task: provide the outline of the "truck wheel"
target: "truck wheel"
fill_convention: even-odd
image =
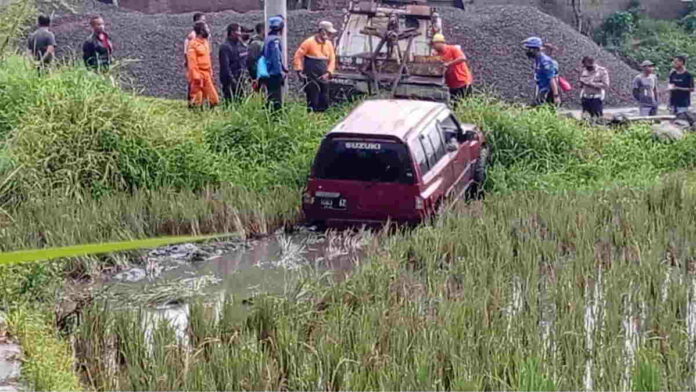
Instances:
[[[475,200],[482,199],[484,195],[484,188],[487,177],[487,172],[490,155],[490,147],[484,146],[481,151],[479,160],[477,162],[474,169],[473,181],[468,190],[467,191],[467,200]]]

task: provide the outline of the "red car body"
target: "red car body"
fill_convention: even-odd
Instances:
[[[448,199],[461,197],[471,185],[477,185],[477,167],[480,163],[485,142],[484,135],[473,125],[460,125],[446,105],[432,102],[405,100],[375,100],[365,102],[358,107],[324,138],[314,163],[309,181],[303,196],[303,211],[308,222],[330,227],[352,225],[374,225],[388,221],[417,224],[435,213]]]

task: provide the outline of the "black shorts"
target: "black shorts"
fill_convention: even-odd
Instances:
[[[603,100],[599,98],[582,98],[582,106],[583,112],[588,113],[592,117],[603,117]]]

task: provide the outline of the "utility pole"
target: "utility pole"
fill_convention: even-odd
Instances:
[[[288,27],[287,12],[287,0],[264,0],[264,12],[266,27],[266,33],[267,35],[269,30],[267,24],[269,17],[281,15],[285,21],[285,28],[283,31],[282,38],[283,58],[284,62],[288,67],[287,36]],[[287,82],[283,89],[285,95],[287,92]]]

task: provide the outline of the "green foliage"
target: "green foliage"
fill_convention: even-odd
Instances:
[[[659,362],[660,358],[659,354],[654,354],[650,356],[642,355],[639,361],[633,376],[633,390],[636,391],[646,392],[661,391],[665,390],[665,386],[661,372],[662,370]]]
[[[681,19],[679,23],[687,32],[692,33],[690,34],[696,33],[696,12],[692,11],[686,15]]]
[[[0,4],[0,60],[4,59],[6,55],[14,52],[15,48],[14,44],[16,39],[24,34],[30,25],[30,21],[36,12],[34,0],[10,0]]]
[[[19,199],[30,195],[41,196],[57,191],[78,198],[86,191],[97,197],[114,192],[167,187],[194,190],[227,182],[257,189],[270,186],[285,185],[299,186],[305,177],[317,146],[323,135],[345,111],[339,108],[327,115],[309,114],[300,104],[291,104],[280,114],[271,115],[264,109],[263,98],[254,97],[223,110],[202,113],[187,111],[183,103],[143,98],[121,91],[109,77],[102,77],[77,67],[63,67],[42,78],[21,58],[12,56],[0,70],[0,140],[5,140],[3,167],[20,167],[14,191]]]
[[[545,377],[542,371],[539,360],[533,359],[527,359],[522,363],[520,372],[519,373],[519,383],[516,389],[518,391],[555,391],[558,389],[552,381]]]
[[[596,38],[602,45],[612,47],[621,47],[634,31],[636,27],[636,18],[633,12],[626,11],[618,11],[608,16],[598,30],[596,36]]]
[[[625,188],[587,193],[520,192],[509,195],[491,195],[482,204],[461,205],[433,224],[383,237],[356,271],[340,283],[311,277],[279,297],[261,295],[251,300],[247,320],[238,321],[241,298],[232,298],[223,304],[191,304],[190,323],[186,333],[191,346],[182,350],[172,329],[161,325],[153,331],[152,351],[144,340],[142,312],[116,312],[100,304],[88,311],[76,341],[90,346],[77,354],[92,376],[92,389],[112,390],[583,390],[586,368],[591,368],[594,390],[619,390],[626,370],[626,313],[631,312],[629,320],[641,320],[637,352],[655,353],[648,363],[639,355],[632,390],[683,390],[693,375],[688,365],[689,339],[684,330],[690,287],[678,278],[690,267],[665,264],[665,254],[692,257],[696,226],[696,194],[682,176],[675,176],[655,188],[639,190]],[[93,349],[115,343],[123,358],[117,371],[109,370]],[[585,315],[597,292],[603,299],[595,328],[586,324]],[[630,292],[635,303],[627,309],[621,302]],[[661,379],[656,374],[665,372],[670,376]],[[594,349],[587,349],[591,337]]]
[[[10,333],[18,338],[22,346],[24,356],[22,367],[22,376],[30,389],[38,391],[75,391],[82,390],[78,376],[74,372],[74,360],[70,343],[60,338],[55,330],[55,321],[52,315],[27,307],[22,307],[15,310],[9,315]]]
[[[597,189],[615,185],[644,186],[654,184],[658,178],[666,173],[696,167],[696,135],[688,135],[685,140],[674,143],[663,143],[654,139],[648,126],[637,125],[621,129],[612,129],[590,126],[571,119],[559,118],[555,112],[545,109],[531,110],[521,107],[480,98],[465,101],[459,107],[458,114],[463,121],[476,123],[486,131],[493,150],[493,161],[490,171],[488,188],[493,192],[506,192],[536,189],[555,191],[583,189]]]
[[[681,54],[696,60],[696,40],[694,40],[694,32],[696,28],[696,13],[690,12],[681,21],[657,20],[644,17],[636,18],[634,13],[627,11],[622,11],[607,18],[604,23],[597,31],[595,35],[596,41],[625,58],[631,64],[635,66],[648,59],[657,65],[658,74],[665,79],[672,67],[672,58]]]

